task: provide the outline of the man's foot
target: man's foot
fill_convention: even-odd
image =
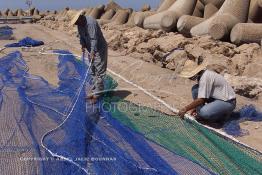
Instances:
[[[84,99],[89,100],[94,98],[94,95],[89,95]]]
[[[94,95],[90,95],[86,97],[86,102],[87,100],[91,102],[91,104],[95,104],[97,102],[98,98],[98,97]]]
[[[91,104],[93,104],[97,103],[98,99],[98,97],[97,96],[93,96],[93,98],[91,100]]]

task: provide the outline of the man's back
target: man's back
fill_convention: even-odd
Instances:
[[[93,29],[94,26],[96,31],[97,37],[99,39],[101,39],[101,42],[104,42],[106,43],[106,41],[104,37],[101,29],[97,21],[97,20],[90,16],[86,16],[87,25],[89,26],[93,26],[89,28],[92,29]],[[94,31],[89,31],[92,32]],[[105,43],[101,43],[103,44]]]
[[[213,98],[225,101],[227,101],[235,98],[235,94],[233,89],[232,88],[228,83],[223,76],[215,72],[208,70],[206,70],[203,74],[199,82],[199,92],[198,97],[201,98]]]
[[[89,16],[86,16],[86,25],[84,26],[78,26],[78,30],[80,35],[80,40],[81,44],[85,45],[89,51],[92,49],[97,52],[99,50],[103,49],[107,49],[107,44],[100,27],[96,20],[93,18]]]

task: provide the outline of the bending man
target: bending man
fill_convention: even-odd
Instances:
[[[236,96],[233,89],[224,78],[223,76],[213,71],[207,69],[205,64],[199,65],[195,68],[192,69],[193,60],[188,60],[185,65],[184,70],[180,74],[181,77],[188,78],[193,81],[197,81],[197,84],[192,87],[192,94],[194,101],[180,110],[178,115],[182,117],[189,111],[191,112],[191,115],[193,115],[200,119],[202,119],[214,122],[224,120],[228,118],[236,107]]]
[[[98,97],[103,93],[104,87],[103,81],[106,74],[107,64],[107,48],[108,50],[107,44],[100,27],[96,20],[93,18],[89,16],[84,16],[84,12],[80,11],[73,19],[71,22],[71,25],[77,25],[79,34],[80,36],[80,43],[82,47],[82,52],[84,53],[86,49],[87,49],[90,54],[90,59],[91,59],[93,63],[91,69],[91,74],[93,81],[93,86],[90,93],[87,98],[92,99],[96,101]]]

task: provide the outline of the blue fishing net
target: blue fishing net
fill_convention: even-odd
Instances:
[[[253,105],[247,105],[243,107],[238,111],[233,114],[231,120],[226,122],[226,123],[223,127],[223,129],[227,134],[235,136],[241,136],[248,135],[249,133],[248,131],[241,128],[240,125],[241,122],[250,121],[257,122],[261,122],[262,120],[262,112],[258,111]]]
[[[14,43],[5,45],[5,47],[34,47],[42,45],[44,45],[44,42],[42,41],[35,40],[29,37],[27,37],[21,40],[17,43]]]
[[[133,131],[111,116],[111,112],[105,111],[101,100],[94,104],[85,100],[87,90],[93,82],[88,73],[88,65],[83,64],[67,51],[55,51],[63,55],[58,56],[59,61],[58,68],[59,85],[57,87],[50,84],[41,77],[32,75],[28,73],[28,68],[20,52],[14,52],[0,59],[0,126],[1,130],[0,139],[0,144],[1,174],[13,174],[34,175],[38,174],[73,175],[91,174],[108,175],[112,174],[127,175],[161,174],[165,175],[176,174],[213,174],[202,166],[163,148],[157,144],[148,140],[142,135]]]
[[[8,26],[3,26],[1,27],[0,28],[0,40],[7,40],[11,39],[11,38],[13,34],[12,28]]]

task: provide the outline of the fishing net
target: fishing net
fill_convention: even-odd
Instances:
[[[262,174],[262,159],[261,154],[249,149],[242,145],[234,143],[233,141],[220,136],[206,128],[205,128],[195,121],[186,121],[182,120],[178,117],[172,117],[150,108],[142,106],[140,106],[124,100],[118,97],[108,97],[104,99],[108,105],[108,110],[112,112],[112,116],[137,132],[142,133],[146,138],[155,142],[169,150],[178,154],[195,162],[197,162],[206,167],[219,174]]]
[[[21,174],[25,175],[48,174],[62,175],[66,174],[70,175],[95,174],[103,175],[117,174],[121,175],[176,174],[246,174],[254,175],[262,173],[262,158],[260,153],[218,135],[194,121],[188,121],[167,115],[151,108],[140,106],[124,100],[118,96],[108,92],[95,104],[85,100],[86,94],[92,84],[92,80],[88,73],[88,64],[84,64],[67,51],[58,50],[53,53],[58,55],[57,76],[59,80],[58,85],[53,85],[40,76],[32,75],[28,72],[29,69],[20,52],[14,52],[0,59],[0,126],[1,130],[0,137],[0,160],[1,174],[6,175]],[[253,111],[251,106],[241,111],[241,115],[249,119],[260,113]],[[109,75],[105,81],[106,89],[110,91],[116,88],[117,84]]]
[[[227,134],[238,137],[244,136],[249,134],[250,133],[246,130],[241,128],[240,125],[241,122],[250,121],[257,122],[261,122],[262,120],[262,112],[258,111],[253,105],[246,105],[232,115],[231,120],[227,121],[223,127],[223,129]]]
[[[0,116],[1,120],[0,125],[1,130],[0,139],[0,160],[1,174],[5,175],[14,174],[32,175],[41,174],[97,174],[101,175],[116,174],[137,174],[213,174],[212,170],[200,164],[201,162],[188,159],[181,155],[163,147],[155,141],[146,138],[143,131],[139,131],[117,118],[113,117],[114,113],[105,109],[105,103],[111,97],[105,97],[95,104],[85,100],[86,92],[92,81],[88,73],[88,66],[79,61],[70,53],[66,51],[54,51],[59,54],[58,75],[59,81],[58,86],[51,85],[46,80],[41,77],[29,74],[27,65],[20,52],[14,52],[0,59]],[[113,88],[115,85],[111,78],[107,78],[106,82],[107,88]],[[118,112],[118,116],[123,115]]]
[[[12,28],[8,26],[3,26],[1,27],[0,28],[0,40],[7,40],[12,38],[12,33],[13,35]]]
[[[35,40],[29,37],[26,37],[22,39],[16,43],[13,43],[5,45],[5,47],[34,47],[44,45],[44,42],[42,41]]]

